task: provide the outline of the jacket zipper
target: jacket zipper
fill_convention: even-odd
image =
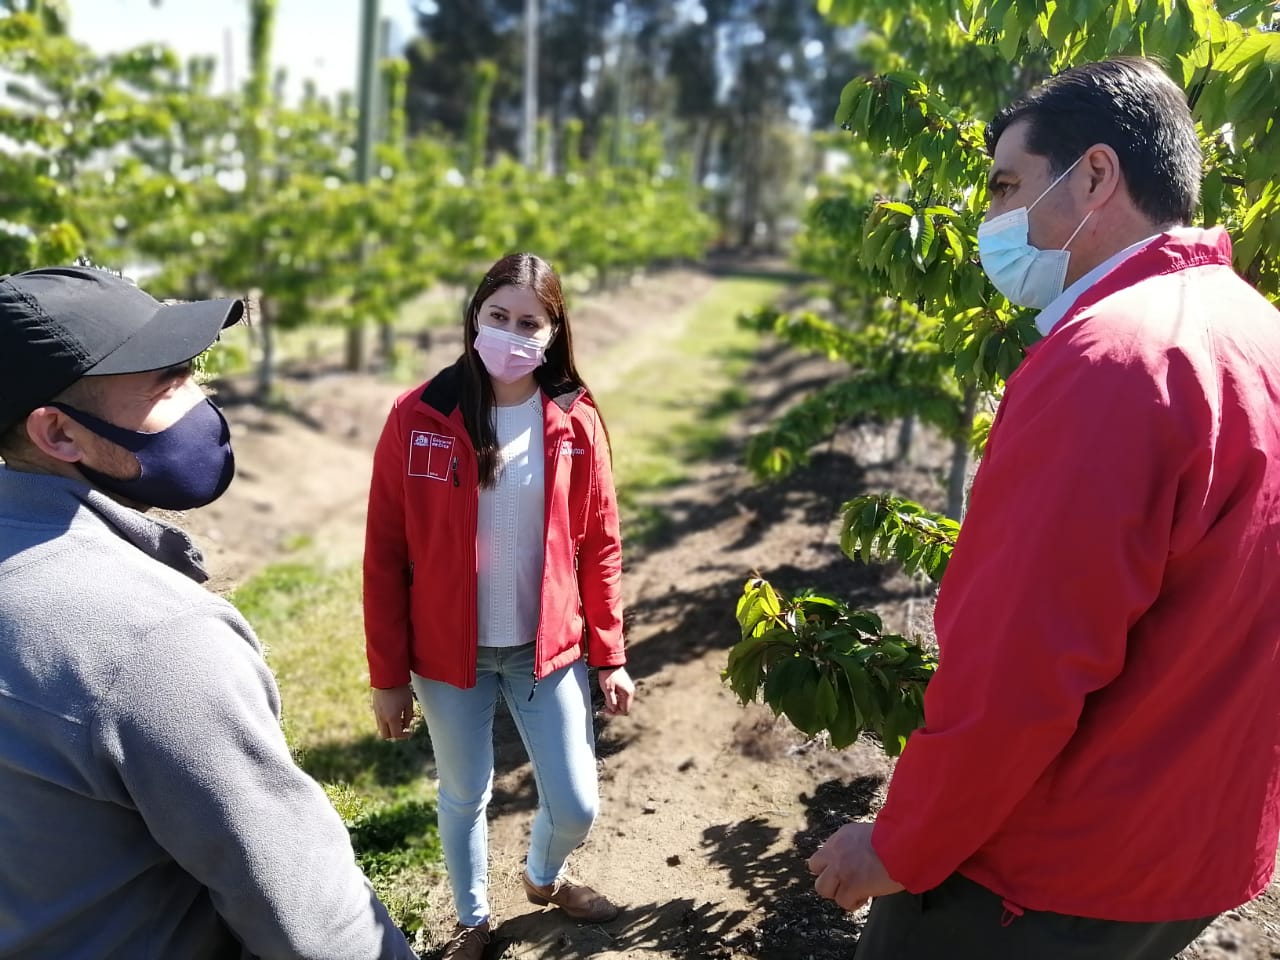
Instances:
[[[451,470],[453,485],[456,488],[460,486],[460,482],[458,472],[458,459],[456,456],[452,459]]]
[[[538,627],[535,637],[535,652],[533,674],[533,681],[528,701],[531,702],[536,691],[539,682],[538,673],[538,667],[540,663],[540,651],[543,629],[541,608]],[[548,500],[545,484],[549,481],[554,491],[555,472],[561,458],[559,441],[551,445],[552,455],[547,458],[552,468],[548,471],[544,471],[544,503]],[[569,421],[569,410],[562,410],[561,427],[560,434],[567,434],[566,426]],[[545,546],[547,538],[546,533],[550,518],[548,513],[544,518],[544,585],[546,576]],[[544,430],[544,446],[547,438]],[[544,448],[544,458],[547,452]]]
[[[477,513],[478,509],[479,488],[477,480],[467,501],[467,526],[471,551],[471,566],[472,574],[469,579],[468,606],[470,621],[470,632],[471,642],[468,646],[468,673],[471,685],[474,687],[477,681],[478,641],[478,594],[476,562],[476,540],[478,525]],[[458,458],[454,456],[452,464],[453,483],[455,488],[461,486],[458,471]]]

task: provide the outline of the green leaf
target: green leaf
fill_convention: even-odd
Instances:
[[[771,641],[762,636],[745,638],[730,648],[727,663],[727,668],[731,673],[746,658],[763,652],[762,647]]]
[[[911,219],[911,237],[913,245],[913,260],[918,268],[923,272],[926,268],[926,261],[933,247],[936,232],[931,216],[916,214]]]
[[[860,514],[859,521],[859,526],[862,531],[875,531],[877,527],[877,523],[879,515],[879,503],[873,498],[869,498]]]
[[[903,534],[898,537],[894,546],[894,555],[899,562],[904,564],[909,560],[914,546],[914,542],[909,535]]]
[[[815,724],[818,729],[826,728],[835,721],[839,710],[837,691],[829,676],[824,672],[818,678],[814,694]]]
[[[722,679],[727,679],[733,692],[743,704],[752,702],[759,691],[763,676],[763,668],[766,646],[761,644],[746,652],[739,651],[737,657],[732,659],[730,664],[722,674]]]
[[[883,629],[883,622],[877,614],[869,610],[857,610],[849,612],[848,619],[849,623],[858,629],[863,635],[874,636],[879,636]]]
[[[856,125],[851,129],[865,137],[870,126],[871,114],[876,98],[875,91],[868,85],[859,103],[859,108],[856,120]]]
[[[766,581],[761,581],[761,598],[760,596],[761,607],[767,616],[774,617],[779,615],[781,611],[781,604],[778,596],[773,587]]]
[[[745,604],[739,603],[738,618],[741,630],[741,635],[743,639],[751,637],[762,623],[766,622],[767,617],[758,595]]]
[[[799,657],[794,653],[777,661],[770,666],[761,689],[764,702],[772,708],[776,714],[782,712],[781,702],[786,691],[798,680],[797,669],[802,667]]]
[[[837,656],[832,659],[842,668],[849,686],[859,727],[873,726],[879,722],[881,713],[869,676],[863,666],[853,658],[846,656]]]
[[[836,700],[836,712],[827,725],[832,745],[835,749],[844,749],[856,741],[862,730],[862,717],[857,707],[845,673],[842,668],[836,671],[833,683]]]
[[[997,43],[999,51],[1004,60],[1011,63],[1016,60],[1021,43],[1021,31],[1006,26]]]
[[[898,663],[904,661],[907,657],[907,650],[899,644],[887,639],[882,638],[877,646],[891,663]]]
[[[1069,35],[1075,30],[1077,25],[1066,0],[1059,0],[1049,22],[1046,37],[1051,47],[1056,50],[1062,50]]]
[[[1224,74],[1234,74],[1255,60],[1261,62],[1265,60],[1275,47],[1280,47],[1280,36],[1257,33],[1242,36],[1217,57],[1214,64],[1215,71]]]
[[[811,736],[819,732],[826,725],[821,722],[818,711],[817,691],[819,676],[817,664],[809,657],[796,657],[784,662],[780,667],[766,682],[766,698],[769,699],[769,683],[781,675],[773,690],[774,696],[769,702],[784,712],[795,726],[804,733]]]
[[[834,121],[837,126],[846,127],[850,122],[859,101],[859,97],[870,98],[871,92],[865,81],[859,78],[853,80],[846,84],[842,90]]]
[[[893,705],[885,719],[882,731],[882,738],[887,753],[891,756],[899,756],[904,748],[911,733],[924,724],[923,711],[918,705],[909,700],[899,697]]]

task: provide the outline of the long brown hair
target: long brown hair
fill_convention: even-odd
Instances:
[[[510,285],[528,287],[541,303],[551,324],[552,340],[546,351],[544,363],[534,371],[534,378],[542,390],[552,397],[576,388],[588,389],[575,366],[571,331],[559,278],[549,263],[534,254],[521,252],[507,255],[493,265],[478,285],[465,312],[461,394],[463,420],[477,455],[480,486],[492,487],[495,481],[498,446],[492,411],[495,402],[491,379],[474,347],[479,325],[479,311],[484,302],[502,287]]]

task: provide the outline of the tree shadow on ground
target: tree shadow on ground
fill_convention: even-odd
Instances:
[[[710,861],[724,870],[732,887],[746,891],[749,900],[766,908],[766,916],[758,925],[735,932],[730,945],[736,953],[766,960],[806,957],[815,960],[845,960],[852,956],[863,921],[817,895],[805,863],[823,841],[844,823],[869,816],[874,795],[883,781],[879,776],[861,776],[848,780],[829,780],[819,785],[811,795],[800,795],[807,823],[782,850],[775,849],[782,831],[760,818],[705,829],[702,842]]]
[[[801,795],[807,823],[782,850],[777,849],[783,831],[760,818],[706,828],[701,839],[708,861],[724,870],[727,888],[744,889],[753,909],[727,909],[716,903],[680,898],[626,907],[618,919],[602,926],[580,925],[556,911],[533,910],[507,919],[496,929],[494,942],[484,956],[489,960],[519,956],[531,948],[554,949],[554,955],[569,960],[636,951],[692,960],[748,956],[760,960],[845,960],[852,956],[864,921],[816,895],[804,862],[824,840],[847,821],[867,817],[881,777],[860,776],[845,780],[831,780],[818,785],[811,795]],[[764,920],[748,926],[747,921],[760,906],[765,910]]]
[[[692,960],[722,955],[717,951],[747,917],[746,911],[726,909],[715,903],[698,903],[688,898],[675,898],[666,901],[626,907],[617,919],[605,925],[579,925],[559,912],[534,910],[508,919],[498,927],[493,944],[485,954],[486,960],[501,960],[521,955],[530,948],[540,947],[565,960],[580,960],[607,952],[628,954],[632,951]]]
[[[702,843],[710,861],[725,869],[732,887],[744,890],[753,902],[769,900],[811,881],[803,862],[842,824],[869,815],[876,791],[883,781],[879,776],[860,776],[848,781],[836,779],[821,783],[811,795],[802,794],[800,800],[805,809],[806,826],[796,833],[792,846],[780,852],[769,853],[781,836],[781,829],[758,817],[736,823],[709,827],[704,831]]]
[[[433,775],[434,764],[425,730],[419,730],[407,741],[388,742],[375,735],[365,735],[349,740],[331,740],[297,750],[297,760],[303,770],[320,782],[361,784],[370,782],[385,787],[401,786],[421,777]]]

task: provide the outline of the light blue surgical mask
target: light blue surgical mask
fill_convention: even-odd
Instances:
[[[1070,255],[1067,248],[1094,211],[1087,213],[1062,249],[1042,250],[1030,244],[1028,214],[1080,161],[1080,157],[1047,187],[1029,207],[1019,207],[984,223],[978,229],[979,262],[994,285],[1011,303],[1042,310],[1061,294],[1064,288]]]

